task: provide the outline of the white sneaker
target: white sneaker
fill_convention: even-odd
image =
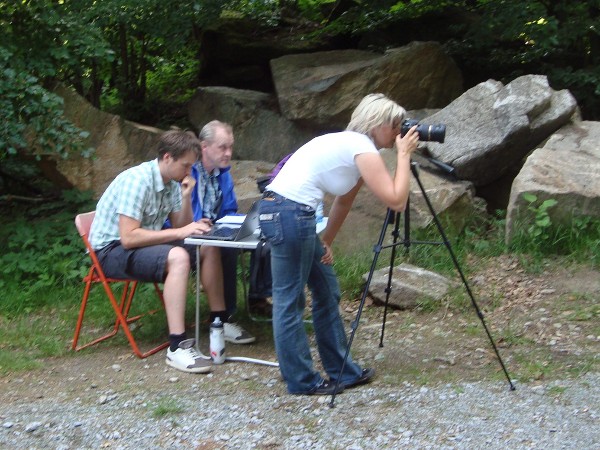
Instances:
[[[166,364],[180,371],[194,373],[208,373],[211,369],[212,363],[203,358],[203,355],[194,348],[195,340],[193,339],[188,339],[179,343],[178,347],[174,352],[169,348],[167,351],[166,360]]]
[[[224,331],[225,341],[230,342],[236,344],[247,344],[255,342],[256,338],[249,333],[240,326],[235,323],[224,322]]]

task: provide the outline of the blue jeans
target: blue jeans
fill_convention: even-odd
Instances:
[[[316,233],[315,211],[311,207],[294,202],[276,194],[268,193],[260,202],[260,224],[262,232],[271,245],[271,266],[273,282],[273,327],[275,344],[280,370],[289,392],[293,394],[309,394],[319,386],[323,379],[313,366],[308,339],[303,321],[305,302],[304,288],[307,284],[312,294],[312,315],[318,351],[325,370],[331,380],[339,377],[347,347],[347,340],[342,319],[339,313],[340,289],[333,267],[320,262],[324,250]],[[347,383],[359,379],[362,369],[348,356],[340,382]]]

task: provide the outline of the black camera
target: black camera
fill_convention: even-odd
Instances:
[[[442,124],[419,124],[419,121],[415,119],[405,119],[401,125],[401,136],[404,136],[413,126],[417,125],[417,130],[419,137],[420,141],[433,141],[443,143],[445,138],[446,126]]]

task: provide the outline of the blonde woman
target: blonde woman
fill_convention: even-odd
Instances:
[[[386,207],[401,212],[405,207],[409,192],[411,154],[417,148],[418,136],[415,125],[401,138],[400,128],[406,112],[402,107],[382,94],[370,94],[363,98],[354,111],[346,130],[317,137],[297,150],[266,189],[260,204],[260,224],[262,232],[270,243],[273,281],[273,325],[275,345],[281,373],[290,394],[330,395],[370,381],[374,375],[374,369],[359,367],[349,356],[336,392],[336,379],[340,373],[347,346],[347,339],[338,306],[341,296],[337,278],[332,266],[333,256],[331,245],[346,217],[360,188],[364,183]],[[302,318],[305,306],[304,288],[307,284],[312,293],[312,316],[319,355],[328,378],[324,378],[314,368],[307,337]],[[326,193],[335,195],[327,226],[320,239],[315,230],[315,209]],[[392,175],[387,168],[378,150],[395,146],[397,150],[396,172]]]

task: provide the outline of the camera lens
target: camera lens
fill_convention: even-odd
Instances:
[[[443,143],[445,139],[446,126],[443,124],[419,124],[418,120],[412,119],[407,119],[403,121],[401,128],[401,136],[404,136],[413,126],[417,125],[416,129],[419,135],[419,139],[422,141],[433,141]]]
[[[425,141],[433,141],[443,143],[445,138],[446,126],[441,124],[430,125],[422,124],[417,127],[419,134],[419,139]]]

